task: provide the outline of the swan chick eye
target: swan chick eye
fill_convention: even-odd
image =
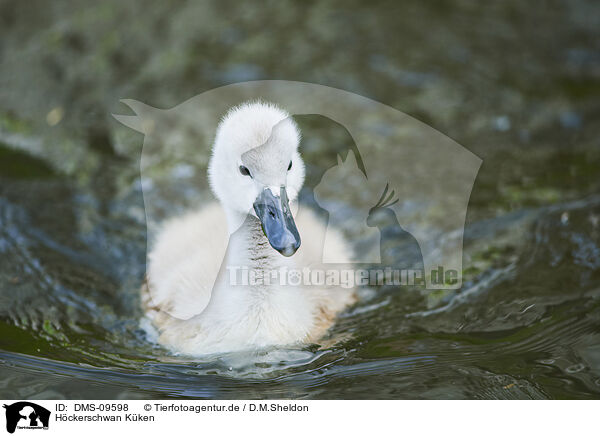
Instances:
[[[288,169],[288,171],[291,170],[292,166],[292,161],[290,161],[287,171]]]
[[[240,165],[239,168],[240,173],[245,176],[251,176],[250,172],[248,168],[242,165]]]

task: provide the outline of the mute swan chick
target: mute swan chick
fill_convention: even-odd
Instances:
[[[158,332],[158,343],[175,352],[196,355],[225,352],[271,346],[288,345],[319,340],[333,323],[336,315],[354,301],[354,290],[338,287],[283,283],[278,278],[269,282],[243,284],[240,273],[244,266],[260,275],[276,270],[281,272],[311,268],[327,269],[327,265],[321,265],[325,227],[309,209],[303,208],[293,217],[288,201],[295,207],[295,201],[304,181],[304,165],[298,150],[300,135],[297,126],[288,113],[273,105],[259,102],[243,104],[230,110],[218,126],[208,172],[210,185],[218,201],[186,215],[168,221],[161,229],[149,255],[147,281],[142,290],[142,308]],[[350,251],[339,234],[328,228],[328,250],[335,250],[350,260]]]

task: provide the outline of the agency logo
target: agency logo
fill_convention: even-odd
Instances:
[[[6,430],[10,433],[14,433],[16,429],[48,429],[50,416],[50,411],[43,407],[31,402],[22,401],[8,405],[4,405],[6,417]]]
[[[178,289],[177,295],[156,293],[157,286],[148,287],[153,306],[178,319],[189,319],[201,313],[211,298],[199,298],[187,284],[201,267],[202,283],[211,289],[219,283],[221,271],[228,270],[237,281],[237,272],[252,274],[253,261],[232,255],[236,242],[243,237],[248,215],[256,215],[271,246],[292,260],[309,266],[318,281],[302,281],[302,285],[325,283],[330,286],[388,284],[399,287],[418,285],[426,289],[460,289],[462,285],[464,228],[469,197],[482,160],[474,154],[437,130],[389,106],[350,92],[315,84],[285,81],[256,81],[228,85],[205,92],[169,109],[157,109],[135,100],[122,100],[136,115],[113,115],[117,120],[144,135],[140,166],[148,239],[154,241],[163,223],[187,210],[200,210],[212,204],[212,198],[195,193],[195,187],[206,186],[209,172],[212,189],[218,193],[226,226],[207,229],[202,242],[202,260],[186,259],[176,274],[169,268],[159,276],[165,289]],[[285,148],[297,144],[299,135],[294,119],[305,116],[319,117],[344,130],[347,138],[319,141],[318,136],[308,133],[297,154]],[[260,136],[240,128],[253,115],[264,121]],[[270,105],[283,109],[288,117],[260,118],[261,111]],[[287,275],[268,265],[254,272],[275,275],[289,283]],[[299,272],[292,268],[292,281],[296,280]],[[211,143],[213,150],[236,150],[211,154]],[[228,124],[220,125],[227,113]]]

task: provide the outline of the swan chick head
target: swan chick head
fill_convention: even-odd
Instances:
[[[296,200],[304,180],[304,164],[298,150],[300,139],[299,129],[289,113],[272,104],[261,102],[248,102],[230,109],[218,126],[213,147],[209,168],[209,181],[212,190],[227,212],[245,215],[250,214],[260,219],[265,234],[274,248],[285,256],[293,254],[299,246],[300,240],[287,202]]]

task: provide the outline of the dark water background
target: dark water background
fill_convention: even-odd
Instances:
[[[0,397],[39,399],[97,398],[600,398],[600,19],[600,3],[591,1],[497,2],[456,1],[408,2],[275,1],[253,6],[236,2],[96,2],[82,3],[1,0],[0,9]],[[465,234],[465,284],[459,292],[363,290],[361,303],[341,318],[333,332],[349,338],[331,347],[264,351],[255,356],[227,355],[196,362],[173,356],[147,342],[138,326],[137,292],[145,269],[146,230],[139,176],[139,158],[142,136],[118,124],[109,114],[127,112],[118,99],[134,98],[165,109],[219,85],[255,79],[299,80],[341,88],[386,103],[434,127],[484,159],[472,193]],[[317,165],[328,144],[345,140],[344,133],[328,122],[308,117],[300,120],[305,158]]]

